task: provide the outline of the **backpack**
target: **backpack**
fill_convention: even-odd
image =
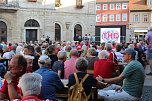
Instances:
[[[76,79],[76,84],[70,87],[68,93],[68,101],[88,101],[90,96],[91,95],[88,96],[86,95],[83,87],[83,83],[89,75],[90,74],[86,74],[82,80],[81,79],[80,84],[76,73],[74,73],[75,81]]]

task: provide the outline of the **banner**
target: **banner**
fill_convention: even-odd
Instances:
[[[101,44],[103,42],[113,42],[120,43],[120,28],[101,28],[100,31],[100,40]]]

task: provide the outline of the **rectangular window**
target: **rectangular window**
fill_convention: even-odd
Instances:
[[[134,15],[134,22],[139,22],[139,16],[138,15]]]
[[[96,22],[101,22],[101,17],[100,19],[101,16],[100,15],[96,15]]]
[[[120,21],[121,19],[121,15],[120,14],[116,14],[116,21]]]
[[[101,8],[100,4],[96,4],[96,10],[101,10]]]
[[[113,22],[114,20],[114,14],[110,14],[110,20],[108,21]]]
[[[107,22],[108,20],[108,15],[102,15],[102,22]]]
[[[110,10],[114,10],[114,4],[110,4]]]
[[[127,21],[127,14],[122,14],[122,21]]]
[[[143,22],[148,22],[148,15],[143,15]]]
[[[107,4],[103,4],[103,10],[108,10],[108,5]]]
[[[122,3],[122,9],[127,9],[127,3]]]
[[[116,10],[120,10],[121,8],[121,3],[116,3]]]

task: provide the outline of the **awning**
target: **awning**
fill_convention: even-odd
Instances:
[[[141,29],[136,30],[135,28],[134,32],[148,32],[148,30],[144,29],[146,30],[139,30]]]

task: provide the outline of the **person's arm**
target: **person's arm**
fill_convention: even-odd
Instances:
[[[112,84],[114,83],[118,83],[125,78],[121,75],[119,76],[114,78],[104,79],[100,76],[96,77],[96,78],[98,81]]]
[[[20,97],[17,92],[14,86],[13,81],[13,74],[11,72],[7,72],[4,77],[7,83],[8,89],[8,93],[10,100],[12,99],[19,98],[20,98]]]
[[[97,88],[101,89],[107,87],[108,83],[104,83],[104,82],[97,81],[96,86]]]
[[[20,98],[20,97],[17,92],[13,84],[14,83],[9,83],[8,86],[8,94],[11,100],[12,99]]]
[[[0,100],[7,99],[7,95],[0,92]]]

